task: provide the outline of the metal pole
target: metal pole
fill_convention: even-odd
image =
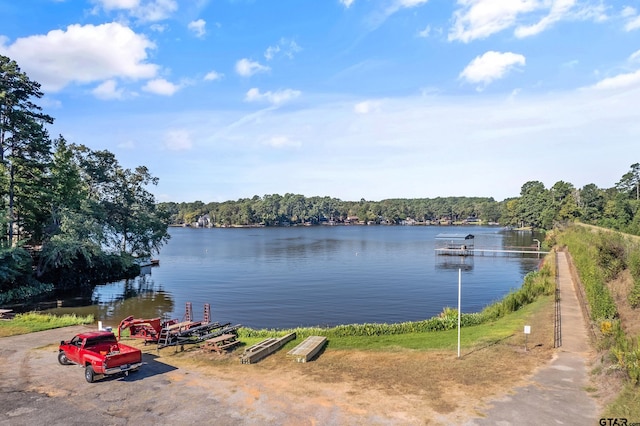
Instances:
[[[460,358],[460,342],[461,314],[461,268],[459,268],[458,297],[458,337],[457,335],[458,342],[457,340],[458,346],[457,357]]]

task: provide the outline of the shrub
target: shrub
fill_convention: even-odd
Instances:
[[[622,241],[622,237],[618,234],[607,233],[606,235],[601,234],[596,246],[597,254],[596,259],[598,264],[604,273],[604,279],[608,281],[616,278],[618,274],[626,268],[625,259],[626,261],[626,251],[624,242]]]

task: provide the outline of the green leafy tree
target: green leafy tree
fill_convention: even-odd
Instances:
[[[620,192],[625,193],[639,201],[640,199],[640,163],[636,163],[629,166],[631,167],[630,171],[624,174],[621,179],[617,184],[616,182],[616,187]]]
[[[581,217],[588,222],[595,222],[602,218],[604,210],[605,200],[605,195],[604,191],[598,188],[595,184],[591,183],[584,186],[579,192],[579,200],[578,204],[581,210]]]
[[[51,142],[43,125],[53,123],[53,118],[43,113],[41,108],[32,101],[43,96],[38,83],[29,79],[27,75],[21,71],[16,62],[5,56],[0,56],[0,162],[3,174],[3,185],[1,194],[6,212],[7,240],[12,246],[18,240],[13,237],[22,232],[36,240],[40,238],[41,234],[38,224],[42,217],[42,212],[39,208],[43,203],[42,197],[47,193],[41,189],[47,186],[44,181]]]
[[[521,191],[521,195],[519,204],[520,210],[520,218],[522,226],[530,226],[534,228],[540,228],[543,224],[543,215],[549,206],[549,199],[547,190],[545,188],[543,183],[538,181],[529,181],[522,186]],[[545,225],[549,225],[547,222]]]
[[[607,200],[604,207],[603,218],[600,224],[606,227],[618,230],[623,230],[633,217],[633,212],[627,195],[622,193],[617,193],[613,199]]]

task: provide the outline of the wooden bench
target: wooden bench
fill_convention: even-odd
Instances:
[[[203,348],[204,350],[215,351],[219,353],[240,343],[235,334],[224,334],[219,336],[209,339],[204,342]]]
[[[298,362],[307,362],[320,352],[327,340],[326,336],[309,336],[301,343],[287,353],[287,356],[293,358]]]

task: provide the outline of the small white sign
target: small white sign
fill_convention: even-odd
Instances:
[[[525,325],[524,328],[524,334],[531,334],[531,327],[529,325]]]

